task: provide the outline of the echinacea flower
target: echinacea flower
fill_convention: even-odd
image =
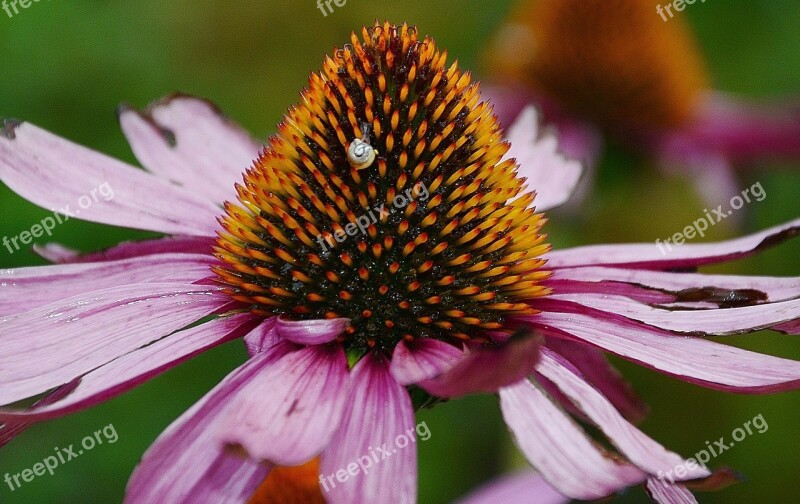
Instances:
[[[723,201],[739,191],[735,170],[766,160],[800,160],[800,101],[796,97],[769,104],[755,104],[743,98],[713,90],[705,63],[686,19],[686,12],[664,20],[657,12],[658,3],[638,0],[520,0],[497,32],[486,53],[487,78],[494,84],[483,91],[493,102],[498,116],[508,125],[530,100],[542,105],[547,121],[558,126],[563,152],[586,162],[591,171],[601,153],[604,134],[652,157],[664,170],[689,173],[701,196],[709,202]]]
[[[414,436],[414,407],[475,392],[499,393],[504,416],[522,451],[560,493],[582,499],[598,498],[643,481],[683,461],[629,424],[643,412],[624,381],[604,360],[603,349],[682,379],[725,390],[767,393],[800,385],[800,363],[713,343],[705,335],[739,333],[767,327],[797,333],[798,279],[714,276],[671,272],[744,256],[798,233],[800,220],[731,242],[685,246],[666,259],[651,245],[613,245],[549,251],[541,211],[564,202],[578,181],[581,166],[558,155],[556,138],[541,133],[535,111],[527,109],[506,136],[471,78],[412,27],[384,24],[369,27],[326,61],[263,150],[206,102],[183,96],[163,100],[142,113],[125,107],[120,114],[122,128],[147,173],[66,141],[27,123],[7,122],[0,138],[0,177],[11,189],[43,207],[59,206],[105,181],[115,188],[115,198],[79,214],[86,220],[155,231],[171,235],[83,256],[53,245],[39,250],[58,265],[5,271],[0,290],[0,384],[0,405],[55,390],[27,410],[0,410],[7,440],[26,425],[88,407],[123,392],[219,343],[242,337],[251,357],[177,420],[150,447],[127,487],[127,502],[245,502],[254,495],[262,502],[416,502],[416,449],[391,442]],[[620,452],[612,455],[600,450],[548,394],[598,425]],[[707,478],[707,469],[690,470],[685,479]],[[242,184],[232,184],[246,166]]]

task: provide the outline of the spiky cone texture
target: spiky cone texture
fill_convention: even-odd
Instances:
[[[237,187],[240,205],[227,203],[217,254],[228,266],[215,268],[235,299],[248,304],[260,315],[280,315],[297,320],[347,317],[351,323],[340,339],[347,349],[361,354],[376,346],[389,354],[400,339],[434,338],[453,343],[480,338],[483,330],[507,330],[506,316],[534,313],[525,301],[547,293],[539,282],[548,276],[540,256],[550,248],[539,231],[545,219],[531,207],[535,193],[525,192],[514,159],[502,160],[509,148],[489,104],[480,100],[479,86],[455,64],[446,65],[447,53],[438,50],[430,37],[419,41],[415,28],[385,24],[363,29],[361,41],[354,33],[350,44],[326,59],[322,73],[312,75],[300,103],[289,111],[268,145]],[[347,150],[366,131],[377,156],[369,167],[353,166]]]

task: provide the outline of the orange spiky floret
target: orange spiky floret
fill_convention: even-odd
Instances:
[[[702,93],[708,88],[708,76],[704,61],[684,16],[676,16],[666,22],[656,13],[655,3],[636,0],[526,0],[521,2],[498,33],[485,56],[490,72],[503,82],[513,81],[527,85],[564,106],[570,112],[616,129],[640,126],[657,127],[678,127],[691,118]]]
[[[530,208],[534,195],[523,193],[513,160],[501,160],[509,148],[489,105],[481,101],[478,85],[454,63],[448,66],[446,53],[438,50],[430,37],[419,41],[415,28],[382,23],[363,30],[361,40],[354,33],[350,43],[326,59],[321,73],[312,75],[300,104],[290,109],[258,161],[244,174],[244,184],[237,186],[241,205],[227,204],[216,253],[227,265],[215,269],[235,299],[250,304],[256,313],[280,314],[295,319],[346,317],[352,321],[342,340],[350,348],[365,349],[377,346],[388,352],[402,339],[431,337],[453,342],[501,328],[506,316],[533,312],[524,301],[547,293],[539,282],[548,276],[540,256],[549,249],[539,231],[545,219]],[[354,142],[363,142],[376,152],[367,166],[356,164],[350,156]]]

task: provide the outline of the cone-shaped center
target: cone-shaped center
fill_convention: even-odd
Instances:
[[[539,257],[548,247],[539,231],[544,220],[530,208],[533,194],[524,194],[513,160],[501,161],[508,149],[490,106],[481,101],[478,86],[454,64],[446,68],[446,53],[439,52],[431,39],[418,40],[415,28],[380,24],[363,30],[363,41],[353,34],[352,42],[326,60],[321,74],[313,74],[300,104],[292,108],[253,167],[248,170],[239,189],[239,204],[227,204],[216,253],[227,265],[216,270],[234,298],[251,305],[254,312],[266,315],[280,314],[293,319],[349,317],[352,325],[340,339],[350,349],[381,348],[388,352],[402,339],[429,337],[451,341],[480,337],[487,330],[502,330],[505,316],[531,312],[525,301],[545,292],[538,282],[547,275]]]

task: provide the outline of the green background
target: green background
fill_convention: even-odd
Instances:
[[[312,0],[218,2],[213,0],[141,1],[137,2],[74,0],[36,3],[11,19],[0,10],[0,116],[25,119],[92,148],[135,162],[115,120],[114,109],[123,100],[139,106],[175,90],[211,98],[260,139],[266,138],[328,52],[348,41],[349,32],[377,19],[414,23],[467,68],[476,68],[479,52],[510,6],[510,1],[351,1],[324,18]],[[13,492],[0,483],[0,503],[113,503],[121,500],[128,475],[150,443],[175,418],[246,357],[240,343],[234,342],[208,353],[119,398],[85,412],[35,426],[0,451],[0,475],[18,472],[106,425],[113,424],[120,437],[114,445],[105,444]],[[767,433],[750,436],[712,462],[733,467],[745,474],[748,480],[722,492],[699,495],[700,502],[796,502],[800,408],[797,393],[768,396],[739,396],[701,389],[622,362],[618,364],[653,408],[642,428],[667,446],[688,456],[761,413],[769,425]],[[691,5],[683,12],[695,28],[718,88],[759,98],[797,92],[800,87],[800,39],[797,35],[800,4],[792,0],[728,0]],[[597,188],[577,215],[554,215],[546,229],[557,248],[585,243],[647,241],[667,237],[701,215],[703,205],[684,178],[664,178],[648,162],[611,147],[603,160]],[[445,503],[497,474],[523,464],[504,429],[495,397],[473,397],[448,403],[418,415],[429,424],[433,437],[420,445],[420,503]],[[722,239],[800,216],[798,165],[761,165],[746,173],[741,188],[760,180],[768,198],[747,206],[741,227],[723,223],[711,229],[711,239]],[[147,234],[72,221],[55,229],[53,240],[83,250],[93,250]],[[800,243],[792,243],[749,260],[722,267],[715,271],[799,275]],[[0,184],[0,237],[17,235],[49,213],[21,200]],[[727,338],[725,342],[800,360],[800,343],[785,335],[762,333],[746,337]],[[0,268],[44,263],[27,250],[11,255],[1,249]],[[642,490],[632,489],[619,502],[648,502]]]

